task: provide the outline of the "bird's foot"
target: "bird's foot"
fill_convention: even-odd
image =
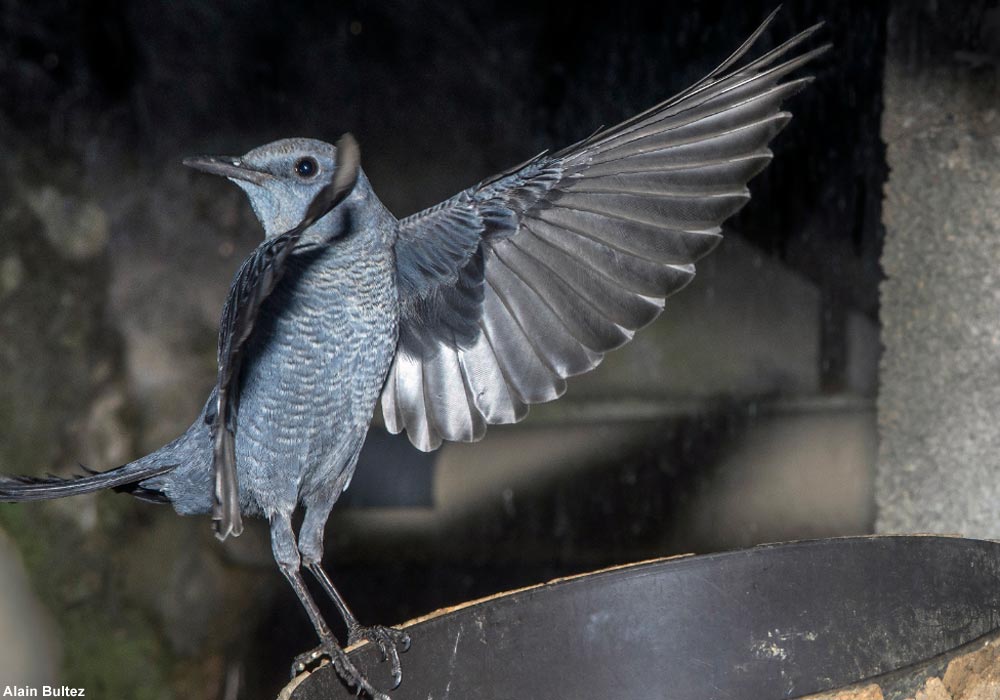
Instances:
[[[399,658],[399,650],[405,653],[409,649],[411,640],[408,634],[398,629],[382,626],[375,626],[367,627],[357,626],[349,631],[348,647],[361,641],[367,641],[373,644],[379,649],[382,661],[390,660],[391,666],[391,673],[393,681],[393,689],[398,688],[402,679],[401,666]]]
[[[354,688],[358,695],[366,694],[373,700],[390,700],[389,696],[379,691],[370,683],[366,677],[351,661],[343,650],[333,639],[321,641],[320,645],[315,648],[296,657],[292,666],[292,677],[304,671],[317,660],[323,657],[330,659],[339,677],[348,685]]]

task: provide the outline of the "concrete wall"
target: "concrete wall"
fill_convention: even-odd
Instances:
[[[878,530],[882,532],[943,532],[990,538],[1000,537],[1000,2],[895,2],[890,18],[886,67],[883,131],[891,173],[886,187],[881,322],[884,347],[878,407],[881,438],[877,477]]]

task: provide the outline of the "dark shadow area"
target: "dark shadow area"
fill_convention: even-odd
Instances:
[[[404,507],[420,506],[433,507],[434,454],[416,451],[405,437],[391,435],[382,428],[375,427],[369,433],[354,475],[348,488],[338,502],[344,507],[389,506]]]
[[[148,168],[174,167],[182,154],[199,151],[241,152],[268,139],[296,134],[331,140],[348,129],[360,137],[365,165],[377,190],[399,216],[428,206],[478,180],[542,150],[567,144],[650,106],[699,78],[737,46],[774,6],[766,0],[670,4],[643,2],[601,7],[571,3],[486,2],[463,6],[435,2],[243,3],[133,2],[7,3],[0,34],[0,104],[11,128],[56,147],[79,151],[85,143],[128,153]],[[768,204],[747,207],[731,228],[829,289],[831,307],[856,307],[873,317],[877,306],[880,185],[886,174],[878,127],[886,10],[885,2],[787,2],[761,44],[763,49],[822,19],[827,23],[822,36],[835,50],[812,70],[817,83],[792,105],[796,117],[774,145],[777,164],[753,181],[755,199]]]

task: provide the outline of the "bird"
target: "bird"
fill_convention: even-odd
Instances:
[[[216,385],[190,427],[172,442],[123,466],[68,478],[15,476],[0,477],[0,502],[22,502],[114,489],[147,501],[171,504],[180,515],[211,515],[219,539],[241,534],[243,515],[264,517],[268,522],[274,558],[314,626],[320,645],[294,659],[293,674],[326,657],[347,685],[377,700],[387,699],[348,658],[304,583],[303,569],[313,575],[346,623],[348,645],[367,640],[389,661],[395,689],[402,680],[401,654],[411,644],[407,633],[389,626],[361,626],[322,565],[324,528],[332,507],[349,484],[378,403],[389,432],[406,434],[415,447],[430,452],[446,441],[477,442],[491,425],[522,421],[531,406],[563,395],[568,378],[590,371],[662,313],[666,298],[693,280],[696,262],[720,243],[723,222],[749,201],[747,183],[773,159],[768,144],[791,118],[781,105],[813,79],[790,76],[830,47],[802,48],[822,22],[752,59],[747,55],[778,13],[776,9],[733,54],[697,83],[644,112],[555,152],[544,152],[425,210],[399,220],[381,203],[361,166],[360,148],[349,133],[333,144],[309,138],[285,138],[236,156],[186,158],[185,165],[228,179],[245,191],[265,236],[236,272],[220,320]],[[304,514],[297,534],[292,525],[296,512]]]

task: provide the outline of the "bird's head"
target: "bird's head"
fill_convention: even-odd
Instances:
[[[303,219],[309,206],[321,189],[332,181],[337,171],[337,147],[325,142],[306,138],[290,138],[272,142],[254,149],[242,156],[232,157],[198,157],[185,159],[184,164],[202,171],[226,177],[243,189],[248,196],[254,211],[263,226],[268,237],[278,235],[294,227]]]

